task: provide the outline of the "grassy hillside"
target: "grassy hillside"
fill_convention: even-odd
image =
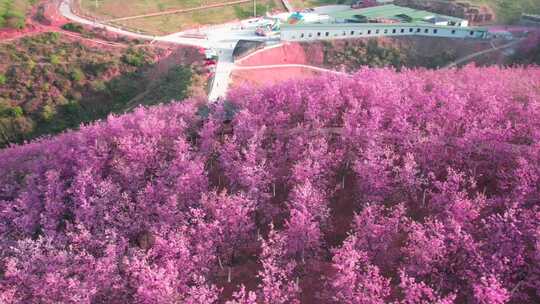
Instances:
[[[133,29],[140,30],[147,33],[161,35],[168,34],[191,28],[195,28],[202,25],[210,25],[226,23],[232,20],[249,18],[253,16],[253,7],[252,3],[247,3],[232,6],[213,8],[178,14],[172,14],[160,16],[140,18],[115,22],[115,24]],[[280,8],[276,1],[268,1],[264,4],[261,3],[257,4],[257,15],[265,15],[267,11],[271,11],[276,8]]]
[[[290,3],[296,8],[304,8],[321,6],[325,5],[342,4],[349,4],[353,1],[349,0],[290,0]]]
[[[500,41],[450,40],[442,38],[414,37],[386,37],[388,38],[342,40],[313,42],[301,44],[311,65],[319,66],[335,70],[345,70],[349,72],[354,72],[365,66],[374,67],[392,67],[400,71],[406,68],[418,68],[437,69],[445,66],[459,59],[478,52],[491,49],[493,44],[497,46],[505,43]],[[463,64],[469,64],[473,63],[478,66],[487,66],[498,65],[509,66],[517,64],[527,65],[532,64],[540,64],[540,52],[539,38],[531,35],[517,47],[511,55],[503,51],[491,52],[471,59]]]
[[[0,0],[0,29],[5,28],[12,28],[21,29],[25,27],[25,16],[28,11],[31,7],[31,5],[35,4],[38,0]]]
[[[362,67],[366,66],[373,67],[392,67],[400,70],[404,68],[424,68],[435,69],[445,65],[453,61],[458,58],[458,51],[453,48],[436,48],[429,52],[419,52],[421,45],[434,43],[434,40],[421,42],[424,40],[388,39],[357,39],[355,40],[333,41],[324,41],[312,43],[303,43],[302,46],[313,64],[332,69],[344,69],[349,72],[356,71]]]
[[[418,37],[401,37],[397,38],[360,39],[333,41],[325,41],[310,43],[303,43],[302,45],[307,54],[307,58],[314,60],[312,64],[319,65],[332,69],[344,69],[349,72],[356,71],[364,66],[375,67],[386,67],[390,66],[399,70],[406,68],[421,68],[436,69],[444,66],[460,58],[478,51],[491,48],[490,42],[465,40],[453,40]],[[487,58],[486,62],[477,62],[478,65],[490,65],[500,63],[498,58]],[[320,58],[320,62],[316,62],[316,58]]]
[[[187,9],[199,7],[203,5],[210,5],[228,2],[234,2],[238,0],[184,0],[180,1],[176,0],[158,0],[154,1],[142,0],[100,0],[96,1],[90,0],[78,0],[82,9],[98,16],[113,18],[125,17],[152,13],[156,13],[170,10]],[[264,2],[263,0],[259,2]]]
[[[189,95],[194,72],[199,73],[199,67],[194,65],[194,58],[200,56],[195,49],[188,49],[186,57],[191,58],[183,64],[170,64],[176,68],[162,67],[154,64],[154,58],[160,54],[160,50],[137,47],[122,49],[108,49],[89,47],[79,43],[65,40],[56,33],[49,33],[36,37],[23,39],[13,44],[0,45],[0,147],[10,142],[18,142],[44,134],[58,133],[68,128],[75,128],[82,122],[91,121],[105,117],[112,112],[123,112],[141,104],[136,97],[143,93],[147,104],[167,102],[173,99],[182,99]]]
[[[462,2],[469,2],[473,4],[491,6],[497,15],[497,20],[501,23],[511,23],[518,20],[523,12],[527,13],[540,14],[540,0],[463,0]],[[299,8],[314,7],[323,5],[338,4],[350,4],[351,0],[291,0],[290,3]]]
[[[511,23],[517,21],[520,17],[522,13],[536,14],[540,14],[540,0],[468,0],[468,2],[475,4],[482,4],[487,5],[493,8],[497,16],[498,23]]]
[[[253,1],[248,1],[244,3],[216,8],[211,8],[176,14],[151,17],[147,17],[115,22],[115,24],[153,34],[165,34],[179,31],[203,25],[221,24],[233,20],[247,18],[253,16]],[[82,11],[99,19],[103,19],[107,20],[175,10],[196,8],[202,6],[239,1],[237,0],[187,0],[183,1],[173,0],[160,0],[156,1],[140,0],[102,0],[96,1],[84,0],[80,0],[79,4]],[[274,9],[282,9],[283,7],[280,0],[257,0],[257,14],[262,15]]]

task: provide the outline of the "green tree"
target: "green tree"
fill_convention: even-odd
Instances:
[[[51,54],[49,57],[49,62],[54,65],[58,65],[60,63],[60,59],[58,55],[55,54]]]
[[[181,66],[179,66],[170,70],[164,78],[162,78],[154,92],[156,92],[157,98],[160,102],[168,102],[172,100],[181,100],[185,98],[192,79],[192,72],[190,68]]]
[[[69,75],[71,79],[72,80],[76,82],[80,82],[81,81],[85,78],[84,74],[81,69],[77,68],[76,68],[72,70]]]
[[[24,14],[21,13],[16,11],[9,11],[5,16],[5,25],[10,28],[19,29],[23,29],[26,25],[25,18]]]
[[[69,31],[80,33],[84,32],[83,31],[83,27],[81,25],[72,23],[67,23],[62,26],[62,29]]]
[[[149,61],[146,57],[146,54],[144,50],[139,49],[129,48],[126,52],[122,57],[122,61],[126,63],[127,64],[137,67],[141,67],[149,63]]]
[[[26,65],[25,65],[28,70],[30,71],[34,70],[34,69],[37,64],[36,62],[31,59],[30,59],[26,61]]]
[[[0,103],[0,117],[9,117],[14,118],[21,117],[25,114],[22,108],[18,106],[12,106],[7,103],[8,102],[3,101],[1,102]]]
[[[45,105],[42,109],[41,113],[40,114],[41,118],[45,121],[51,121],[55,115],[56,113],[55,108],[50,105]]]
[[[107,88],[106,84],[101,80],[97,80],[93,82],[92,82],[91,86],[94,91],[99,92],[105,92]]]
[[[54,44],[58,42],[60,38],[60,33],[56,32],[49,32],[51,33],[47,33],[48,44],[49,43]]]

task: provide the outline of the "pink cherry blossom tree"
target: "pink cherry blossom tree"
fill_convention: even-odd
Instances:
[[[262,282],[259,287],[262,291],[264,302],[269,303],[278,303],[278,304],[298,302],[298,297],[300,290],[297,279],[294,275],[294,270],[296,266],[295,262],[287,257],[287,241],[285,236],[281,233],[275,230],[271,224],[269,235],[267,240],[262,240],[262,252],[260,258],[262,265],[262,269],[258,275]]]

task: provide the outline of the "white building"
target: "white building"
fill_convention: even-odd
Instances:
[[[483,39],[488,38],[488,32],[485,28],[461,27],[455,27],[434,25],[410,23],[382,24],[356,24],[353,23],[349,24],[313,24],[291,25],[285,25],[281,27],[281,40],[286,41],[303,41],[333,39],[361,38],[368,37],[395,36],[410,36],[414,35],[419,36],[439,37],[452,38],[462,38]]]

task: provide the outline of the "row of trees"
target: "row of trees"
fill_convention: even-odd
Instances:
[[[332,76],[253,90],[245,88],[233,91],[227,101],[214,104],[204,112],[195,100],[143,109],[46,140],[0,151],[0,298],[3,303],[313,303],[537,303],[540,299],[540,212],[538,205],[540,175],[539,122],[540,68],[512,69],[466,67],[461,70],[431,71],[402,71],[364,69],[352,76]]]

